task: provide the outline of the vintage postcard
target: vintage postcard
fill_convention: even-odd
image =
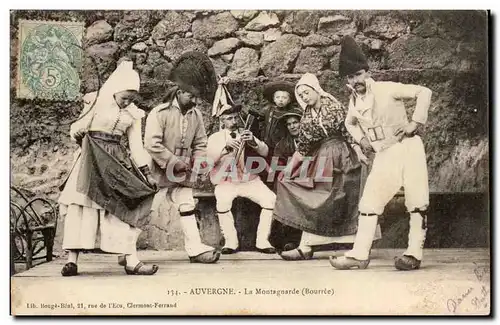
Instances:
[[[490,13],[484,10],[448,11],[418,10],[332,10],[11,10],[10,15],[10,283],[11,315],[158,315],[351,315],[491,315],[490,143],[489,134],[490,107],[489,80]]]

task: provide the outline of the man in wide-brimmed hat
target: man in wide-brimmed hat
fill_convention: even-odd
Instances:
[[[193,163],[196,157],[206,157],[207,136],[201,113],[197,105],[202,99],[212,103],[217,85],[217,81],[212,63],[206,55],[200,52],[185,52],[175,63],[170,73],[169,79],[176,85],[168,91],[164,103],[154,108],[149,114],[147,118],[145,134],[145,147],[153,159],[151,173],[157,177],[160,188],[167,189],[167,194],[177,206],[181,217],[180,221],[184,235],[185,248],[192,262],[205,263],[214,263],[219,259],[220,253],[215,249],[202,243],[195,216],[195,201],[193,197],[193,189],[185,184],[191,179]]]
[[[408,247],[403,255],[395,258],[395,267],[399,270],[414,270],[420,268],[427,227],[427,208],[429,204],[429,192],[426,156],[421,138],[416,133],[417,129],[426,122],[432,94],[431,90],[423,86],[390,82],[376,82],[370,77],[367,59],[352,37],[346,36],[343,41],[339,61],[339,72],[342,77],[347,77],[348,85],[352,92],[345,124],[348,130],[364,152],[375,151],[375,157],[359,205],[358,229],[353,249],[340,258],[330,258],[331,265],[337,269],[366,268],[369,263],[369,255],[377,224],[378,216],[382,214],[386,205],[400,189],[404,186],[405,204],[410,214],[410,223]],[[403,99],[416,99],[416,107],[409,122]]]
[[[297,148],[296,138],[298,137],[300,130],[300,120],[302,116],[303,112],[301,109],[295,108],[283,114],[278,118],[278,124],[286,130],[284,137],[279,140],[274,149],[274,156],[279,157],[280,161],[280,166],[283,161],[285,166],[287,161],[290,157],[292,157]]]
[[[221,229],[225,239],[225,244],[222,250],[222,254],[232,254],[237,252],[239,248],[239,243],[233,215],[231,211],[233,202],[236,197],[244,197],[260,205],[261,209],[256,237],[256,247],[257,251],[268,254],[272,254],[276,252],[268,240],[272,219],[272,214],[275,202],[275,195],[258,176],[259,166],[252,166],[260,159],[254,159],[260,157],[261,171],[266,165],[264,157],[268,156],[269,148],[265,143],[254,136],[250,130],[240,130],[238,126],[240,105],[233,105],[230,109],[226,109],[221,113],[220,118],[224,128],[208,137],[207,155],[214,167],[211,171],[210,178],[215,187],[216,206]]]

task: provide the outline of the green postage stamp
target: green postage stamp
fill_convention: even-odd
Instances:
[[[85,25],[81,22],[68,22],[21,20],[20,19],[18,33],[19,40],[18,53],[17,78],[16,86],[18,98],[54,100],[76,100],[80,92],[80,79],[79,74],[83,61],[82,38]]]

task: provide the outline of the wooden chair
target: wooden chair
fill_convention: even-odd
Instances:
[[[26,269],[30,269],[33,265],[33,261],[39,259],[46,259],[46,261],[51,261],[53,257],[53,248],[55,235],[57,227],[58,214],[54,206],[47,200],[39,197],[30,199],[25,195],[21,189],[11,186],[10,215],[10,231],[11,253],[11,276],[14,272],[14,263],[17,261],[23,261],[26,265]],[[45,248],[45,256],[40,254]]]

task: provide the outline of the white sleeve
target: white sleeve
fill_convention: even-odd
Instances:
[[[427,122],[428,115],[428,111],[431,103],[432,92],[429,88],[422,86],[410,84],[395,83],[391,83],[392,88],[391,88],[394,98],[416,98],[416,104],[412,120],[419,123],[424,124]]]
[[[139,167],[150,164],[151,158],[147,152],[144,148],[142,139],[141,126],[141,119],[136,119],[131,126],[127,129],[127,133],[130,151],[131,153],[131,157],[134,161]]]
[[[221,133],[214,133],[208,138],[207,151],[207,157],[214,163],[218,163],[218,162],[223,154],[223,151],[226,144],[223,141],[223,137],[220,137]]]
[[[364,136],[364,134],[362,130],[356,117],[353,115],[354,107],[353,99],[351,98],[348,108],[348,112],[344,123],[348,132],[349,132],[356,142],[359,143]]]
[[[267,145],[267,144],[260,140],[256,137],[254,137],[254,141],[255,141],[257,145],[255,147],[251,146],[254,150],[256,150],[258,154],[264,157],[266,157],[267,156],[269,152],[269,148]]]
[[[73,141],[75,141],[74,134],[79,131],[85,131],[88,129],[90,121],[91,121],[94,114],[96,108],[92,106],[96,100],[97,92],[87,93],[83,98],[83,108],[79,116],[78,120],[71,124],[70,129],[70,136]],[[88,111],[92,108],[92,111]]]

